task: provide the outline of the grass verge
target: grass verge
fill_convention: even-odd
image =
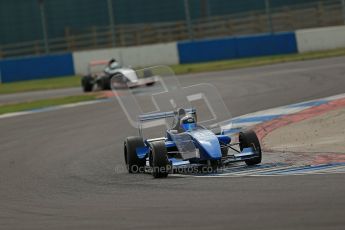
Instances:
[[[300,54],[295,54],[279,55],[250,58],[246,58],[231,60],[208,62],[203,63],[187,64],[175,65],[171,66],[176,74],[182,74],[202,72],[226,70],[249,67],[259,66],[280,63],[287,62],[308,60],[332,57],[341,56],[345,56],[345,49],[338,49],[334,50],[311,52]],[[38,80],[34,80],[10,83],[6,83],[0,84],[0,94],[6,94],[22,92],[54,89],[76,87],[80,87],[80,76],[70,76],[68,77],[61,77]]]
[[[0,114],[10,113],[23,111],[37,109],[43,108],[51,106],[54,106],[67,104],[80,102],[93,100],[98,99],[101,97],[97,94],[84,94],[86,95],[82,95],[63,97],[59,98],[47,99],[40,100],[29,102],[20,103],[6,104],[0,105]]]
[[[217,61],[213,62],[201,63],[189,64],[175,65],[171,66],[175,73],[178,74],[194,73],[201,72],[216,71],[233,69],[258,66],[273,64],[288,62],[309,60],[340,56],[345,56],[345,49],[337,49],[335,50],[320,51],[314,52],[310,52],[299,54],[276,55],[272,56],[268,56],[249,58],[245,58],[233,60]]]
[[[67,76],[65,77],[60,77],[45,79],[36,80],[22,81],[10,83],[4,83],[0,84],[0,94],[7,94],[32,91],[45,90],[64,88],[76,87],[80,86],[80,77],[78,76]]]

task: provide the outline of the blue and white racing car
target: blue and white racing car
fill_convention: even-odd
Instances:
[[[153,121],[159,119],[173,118],[174,121],[171,127],[167,129],[165,137],[144,140],[142,136],[137,136],[127,137],[124,143],[124,157],[129,173],[145,172],[150,171],[154,178],[163,178],[167,177],[169,173],[177,172],[181,169],[196,169],[200,170],[207,169],[217,170],[217,168],[236,162],[243,161],[248,165],[255,165],[260,163],[262,158],[260,143],[255,132],[251,130],[239,132],[238,142],[233,142],[231,138],[222,132],[217,134],[197,123],[197,117],[196,110],[192,108],[181,108],[175,111],[152,113],[139,116],[139,122]]]
[[[136,71],[137,76],[153,77],[157,80],[154,87],[146,87],[118,89],[116,79],[111,80],[112,89],[131,126],[139,130],[139,136],[127,137],[124,142],[124,157],[129,173],[144,172],[151,172],[155,178],[167,177],[169,173],[188,173],[213,172],[222,167],[231,163],[243,161],[248,165],[255,165],[261,163],[262,155],[259,141],[254,131],[243,131],[238,133],[238,137],[230,134],[234,132],[231,115],[218,90],[215,86],[207,83],[199,83],[187,86],[182,86],[172,70],[166,66],[156,66]]]

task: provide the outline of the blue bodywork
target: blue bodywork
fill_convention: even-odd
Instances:
[[[225,164],[238,161],[242,161],[257,157],[257,153],[252,147],[244,148],[240,151],[236,149],[236,153],[232,155],[228,155],[227,152],[222,151],[225,147],[227,151],[231,146],[231,137],[227,136],[222,133],[218,135],[215,134],[211,131],[197,124],[195,128],[183,131],[179,130],[167,130],[165,137],[150,139],[146,139],[144,142],[145,147],[140,147],[136,149],[138,158],[142,159],[146,158],[148,161],[150,153],[150,143],[158,141],[164,141],[167,152],[168,158],[171,164],[176,167],[183,166],[190,164],[199,164],[203,165],[212,161],[215,162],[220,162]],[[141,121],[149,121],[162,118],[171,117],[175,115],[173,112],[167,112],[165,113],[159,113],[140,116]]]
[[[198,130],[188,132],[192,138],[193,141],[195,145],[199,150],[200,152],[200,159],[203,160],[220,160],[222,156],[221,152],[220,143],[216,135],[212,132],[208,130],[204,129],[196,129]]]
[[[184,132],[183,133],[188,135],[192,141],[199,154],[198,157],[194,157],[189,159],[182,159],[175,156],[179,149],[178,149],[175,141],[173,141],[172,135],[174,135],[169,129],[166,133],[166,138],[149,139],[145,140],[145,146],[137,148],[137,154],[140,159],[148,158],[150,151],[150,142],[155,141],[160,141],[164,140],[167,149],[168,155],[169,160],[173,166],[185,166],[191,162],[196,163],[204,162],[210,160],[220,161],[222,158],[221,145],[227,145],[231,143],[231,137],[224,135],[215,135],[212,131],[202,128],[198,128],[193,130]],[[249,157],[255,156],[255,151],[251,148],[244,148],[241,153],[234,154],[232,161],[242,161]]]

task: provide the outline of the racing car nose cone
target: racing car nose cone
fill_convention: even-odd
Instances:
[[[217,137],[214,133],[208,130],[197,130],[191,132],[191,136],[198,142],[203,151],[209,158],[217,160],[221,158],[221,150],[218,138]]]

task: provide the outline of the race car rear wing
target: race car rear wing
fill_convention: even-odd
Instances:
[[[167,127],[169,126],[166,122],[166,118],[172,118],[178,115],[178,112],[176,111],[170,111],[166,112],[162,112],[152,113],[140,115],[138,117],[138,127],[139,135],[142,136],[143,134],[143,129],[146,128],[150,128],[162,125],[166,125]],[[184,109],[186,113],[190,114],[194,114],[196,117],[196,109],[194,108],[187,108],[189,109]]]
[[[138,120],[140,123],[145,122],[152,121],[154,120],[167,118],[176,116],[177,114],[177,112],[175,111],[171,111],[167,112],[162,112],[154,113],[139,115]],[[186,113],[193,114],[197,113],[195,108],[188,108],[190,109],[185,109]]]

